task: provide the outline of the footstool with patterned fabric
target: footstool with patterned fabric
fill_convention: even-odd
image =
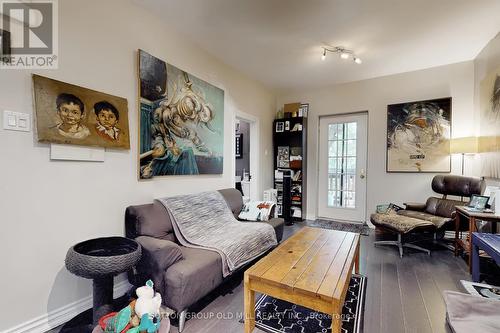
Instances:
[[[393,245],[398,247],[400,256],[401,258],[403,255],[403,247],[411,248],[417,250],[425,252],[430,256],[430,250],[421,247],[414,244],[404,242],[403,240],[405,235],[409,235],[410,233],[421,232],[436,232],[436,225],[430,221],[427,221],[403,215],[393,212],[390,213],[376,213],[371,215],[370,220],[375,226],[384,230],[397,234],[397,241],[378,241],[374,242],[374,245]]]

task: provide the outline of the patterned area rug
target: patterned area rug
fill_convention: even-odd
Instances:
[[[268,333],[297,333],[301,332],[312,333],[331,333],[331,316],[318,312],[284,301],[266,295],[262,295],[256,304],[256,327]],[[366,279],[365,276],[354,274],[351,278],[342,313],[342,333],[362,333]]]
[[[335,230],[358,233],[364,236],[368,236],[370,230],[369,226],[365,223],[363,224],[359,223],[341,222],[326,220],[321,219],[317,219],[314,221],[306,223],[312,227],[316,227]]]

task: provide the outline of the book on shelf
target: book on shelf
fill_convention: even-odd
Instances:
[[[302,172],[303,171],[299,170],[295,172],[294,173],[292,176],[292,181],[301,181],[302,179]]]

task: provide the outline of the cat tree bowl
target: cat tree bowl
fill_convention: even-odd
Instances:
[[[122,237],[108,237],[88,240],[75,245],[68,250],[65,261],[66,267],[70,272],[78,276],[89,279],[93,279],[93,325],[97,325],[99,318],[112,311],[113,293],[113,277],[119,274],[127,271],[137,264],[141,257],[142,251],[140,245],[133,240]]]

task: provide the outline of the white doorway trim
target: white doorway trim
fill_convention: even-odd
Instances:
[[[235,132],[235,123],[237,119],[250,123],[250,172],[252,179],[250,183],[250,200],[261,200],[261,189],[260,166],[260,121],[258,117],[238,110],[233,119],[233,135]],[[234,183],[234,178],[236,170],[235,153],[235,141],[233,138],[232,143],[232,173],[233,185]]]

